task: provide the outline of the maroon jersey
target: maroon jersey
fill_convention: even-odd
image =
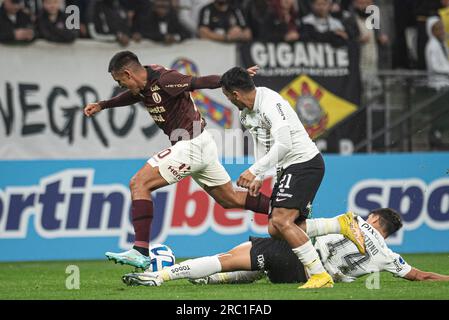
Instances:
[[[104,109],[133,104],[137,102],[142,101],[156,124],[169,136],[170,140],[173,145],[178,141],[191,139],[199,135],[203,130],[206,124],[190,95],[190,91],[203,88],[218,88],[220,77],[216,76],[203,77],[199,78],[182,74],[174,70],[167,69],[158,65],[151,65],[145,67],[147,71],[147,83],[144,89],[137,95],[133,95],[131,92],[127,91],[108,101],[101,101],[99,105]]]

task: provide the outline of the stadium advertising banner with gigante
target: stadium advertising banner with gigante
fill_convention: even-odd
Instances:
[[[113,45],[80,42],[74,47],[61,47],[39,42],[28,48],[0,47],[0,112],[0,261],[79,259],[102,259],[105,251],[117,251],[130,247],[134,236],[129,214],[131,203],[128,187],[129,180],[151,155],[168,145],[168,139],[156,128],[143,107],[121,108],[103,113],[90,120],[82,116],[82,106],[88,102],[107,98],[115,94],[114,84],[107,71],[108,60],[119,48]],[[400,252],[449,252],[449,196],[448,153],[425,154],[325,156],[326,174],[314,204],[313,217],[330,217],[351,209],[365,217],[369,210],[379,207],[391,207],[401,212],[404,219],[404,230],[388,239],[393,250]],[[267,236],[267,217],[240,210],[226,210],[217,205],[192,179],[188,178],[175,185],[163,188],[154,193],[155,215],[152,227],[152,243],[166,243],[174,250],[177,257],[191,257],[222,252],[247,239],[249,235]],[[131,49],[141,57],[143,63],[158,63],[175,68],[184,73],[209,74],[221,73],[236,64],[235,47],[197,41],[184,43],[182,48],[143,44]],[[210,131],[240,128],[237,117],[220,90],[206,90],[195,94],[194,98],[206,117]],[[252,159],[242,159],[237,137],[227,138],[223,135],[213,136],[222,150],[230,149],[220,141],[238,143],[231,153],[236,157],[225,162],[225,167],[234,182]],[[318,92],[311,77],[300,86]],[[262,192],[269,193],[275,181],[268,177]],[[230,130],[233,135],[239,130]]]
[[[356,121],[347,121],[350,117],[354,117],[360,103],[361,88],[360,79],[358,48],[356,44],[349,42],[348,44],[336,47],[330,42],[308,42],[299,41],[291,43],[254,42],[241,45],[240,56],[244,65],[259,65],[260,69],[256,81],[256,85],[269,87],[279,92],[291,105],[297,113],[309,134],[312,138],[320,140],[325,143],[320,145],[321,149],[330,152],[341,152],[340,140],[344,139],[355,144],[360,140],[364,127],[363,117],[358,117]]]

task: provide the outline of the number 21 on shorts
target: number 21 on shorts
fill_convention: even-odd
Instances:
[[[287,174],[283,176],[280,182],[279,187],[279,188],[283,188],[287,189],[290,188],[290,184],[292,176],[292,174]],[[285,181],[285,186],[284,184]]]

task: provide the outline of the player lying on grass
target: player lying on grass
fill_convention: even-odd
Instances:
[[[253,250],[251,250],[251,242],[245,242],[225,254],[211,256],[188,260],[181,263],[165,269],[160,272],[153,272],[135,273],[127,274],[122,278],[124,282],[130,285],[137,285],[158,286],[164,281],[184,278],[193,279],[205,277],[220,272],[227,272],[239,270],[262,270],[263,268],[260,264],[260,256]],[[302,220],[299,226],[311,236],[317,236],[331,234],[339,234],[350,243],[354,243],[355,248],[361,244],[356,242],[363,235],[356,218],[351,212],[333,218],[313,219]],[[295,254],[291,251],[286,255],[286,251],[288,251],[288,243],[282,240],[266,238],[265,243],[261,243],[262,248],[269,249],[270,245],[276,245],[272,253],[289,256],[289,273],[304,275],[296,282],[305,282],[306,278],[304,268],[302,264]],[[277,252],[277,245],[282,243],[282,251]],[[291,262],[296,259],[297,263]]]
[[[449,276],[419,270],[406,263],[402,257],[389,249],[384,240],[402,227],[402,222],[399,214],[393,210],[388,208],[373,210],[365,221],[361,217],[356,217],[361,230],[365,237],[366,255],[360,254],[355,244],[341,234],[339,219],[350,213],[334,218],[309,219],[300,223],[300,227],[311,237],[316,237],[315,246],[327,271],[336,282],[351,282],[364,275],[375,272],[386,271],[408,280],[422,281],[424,280],[449,281]],[[224,254],[188,260],[157,272],[149,273],[135,273],[127,274],[122,277],[123,282],[129,285],[160,286],[163,282],[179,279],[188,279],[197,284],[248,283],[255,281],[266,275],[272,283],[289,283],[306,282],[308,277],[302,265],[285,240],[270,238],[262,238],[250,237],[250,241],[242,243]]]

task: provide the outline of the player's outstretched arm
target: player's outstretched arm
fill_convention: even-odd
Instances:
[[[95,103],[91,103],[87,105],[84,109],[84,114],[88,117],[90,117],[104,109],[126,106],[131,105],[140,101],[140,97],[136,95],[132,94],[132,91],[127,90],[108,100],[106,100]]]
[[[193,78],[191,83],[190,88],[191,91],[201,89],[216,89],[220,87],[221,86],[220,82],[221,78],[221,76],[217,75],[210,75],[206,76],[196,77]],[[250,67],[246,70],[252,77],[256,75],[259,68],[256,64],[255,66]]]
[[[411,271],[404,276],[404,280],[405,279],[412,281],[449,281],[449,276],[435,273],[422,271],[418,269],[412,267]]]
[[[101,101],[100,102],[91,104],[91,105],[95,105],[94,112],[95,110],[94,114],[102,110],[107,109],[126,106],[132,105],[140,101],[141,101],[141,99],[139,95],[135,95],[129,90],[127,90],[110,99]],[[86,106],[85,110],[86,112],[86,108],[90,105]],[[85,113],[85,115],[90,116]],[[98,107],[100,108],[98,111]]]

